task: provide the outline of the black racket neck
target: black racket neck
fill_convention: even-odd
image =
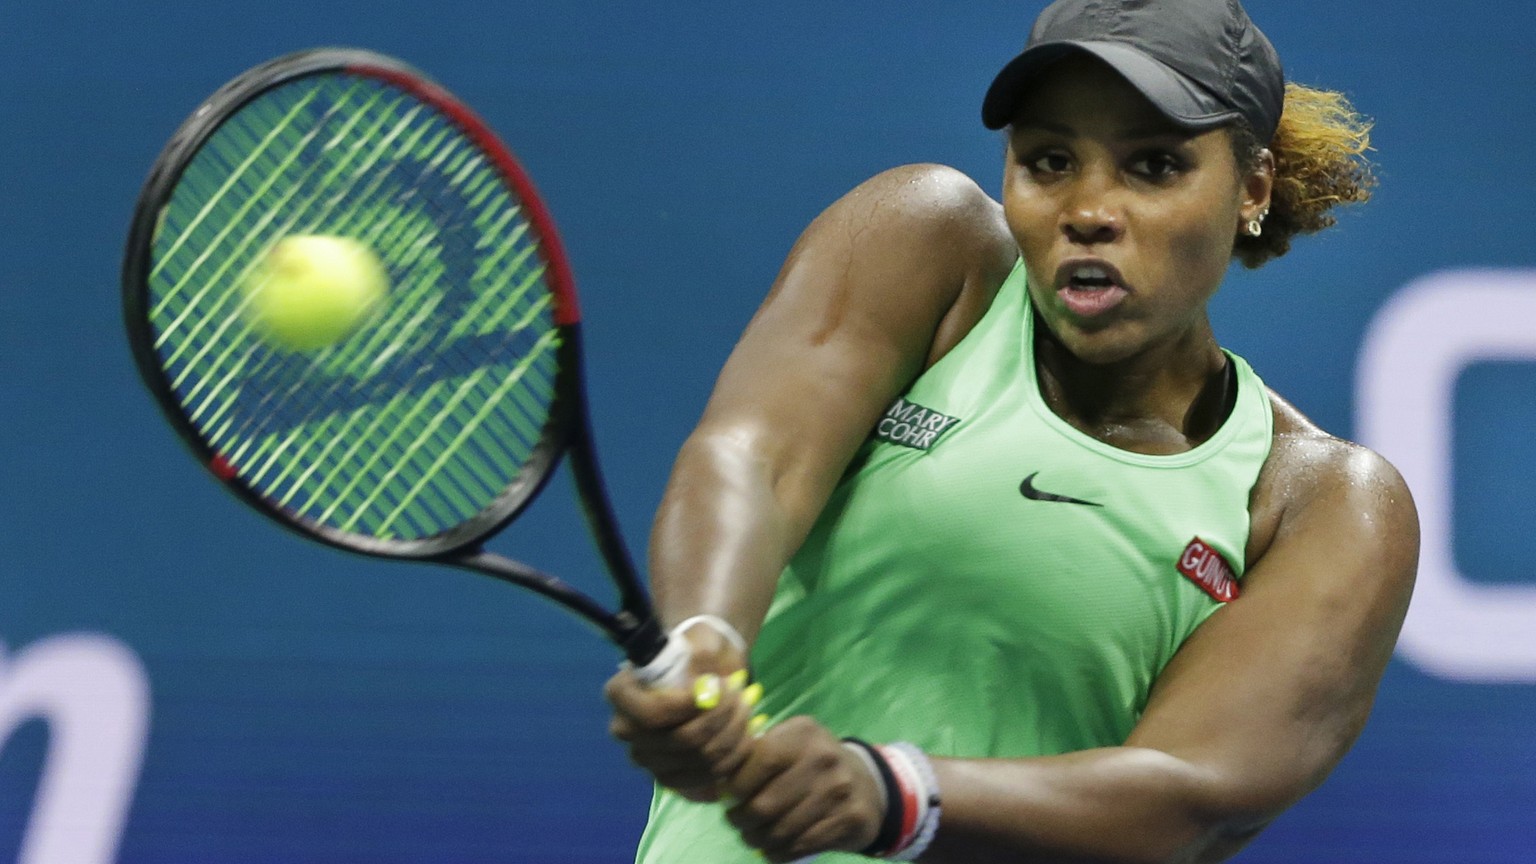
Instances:
[[[592,455],[590,441],[584,441],[578,445],[588,451],[584,458],[572,458],[571,463],[583,504],[583,510],[605,563],[619,588],[621,609],[613,615],[617,629],[611,637],[634,666],[643,667],[658,655],[666,644],[666,638],[659,626],[650,601],[623,540],[617,520],[602,486],[601,476],[595,466],[587,461]],[[581,434],[590,436],[590,430],[584,430]]]
[[[569,463],[587,524],[605,564],[619,591],[621,608],[613,617],[615,627],[609,634],[633,664],[643,666],[656,656],[665,645],[666,639],[658,624],[647,592],[629,551],[602,477],[583,387],[578,387],[569,448]],[[579,383],[582,376],[572,376]]]
[[[571,379],[575,385],[572,397],[574,412],[570,425],[569,463],[586,521],[606,566],[620,591],[622,607],[627,611],[649,614],[650,605],[637,569],[624,541],[621,527],[611,504],[599,465],[582,377],[574,374]],[[571,328],[568,338],[580,340],[578,328]],[[579,346],[575,346],[574,356],[579,356]]]

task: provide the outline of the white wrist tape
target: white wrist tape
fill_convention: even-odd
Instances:
[[[688,618],[673,627],[668,634],[669,640],[680,638],[683,633],[697,624],[706,624],[720,634],[744,656],[749,652],[745,640],[729,622],[718,616],[710,614],[699,614]]]

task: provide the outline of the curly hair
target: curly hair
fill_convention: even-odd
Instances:
[[[1373,121],[1360,114],[1343,94],[1287,82],[1282,118],[1269,148],[1275,158],[1275,176],[1270,208],[1260,236],[1239,235],[1232,254],[1250,269],[1288,252],[1295,235],[1315,233],[1336,223],[1335,206],[1368,201],[1377,182],[1367,154]],[[1240,166],[1256,167],[1263,146],[1246,124],[1238,124],[1232,132],[1233,148]]]

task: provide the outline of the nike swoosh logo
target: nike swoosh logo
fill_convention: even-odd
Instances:
[[[1073,504],[1096,507],[1104,506],[1098,503],[1043,491],[1036,488],[1033,481],[1037,477],[1039,472],[1035,472],[1025,478],[1020,485],[1020,492],[1024,497],[1033,500]]]

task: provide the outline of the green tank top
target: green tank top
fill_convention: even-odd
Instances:
[[[980,322],[888,410],[843,477],[809,536],[782,575],[751,659],[766,693],[761,709],[773,719],[808,713],[840,736],[911,741],[933,756],[1026,758],[1121,744],[1139,718],[1155,678],[1187,637],[1239,589],[1249,528],[1249,495],[1272,442],[1272,412],[1263,384],[1246,362],[1229,353],[1238,384],[1235,408],[1214,436],[1188,452],[1157,457],[1120,450],[1077,431],[1049,409],[1040,393],[1033,356],[1033,321],[1022,265],[1016,266]],[[656,796],[637,860],[651,864],[753,864],[761,859],[739,841],[717,805],[693,804],[661,789]],[[827,853],[822,864],[868,859]]]

